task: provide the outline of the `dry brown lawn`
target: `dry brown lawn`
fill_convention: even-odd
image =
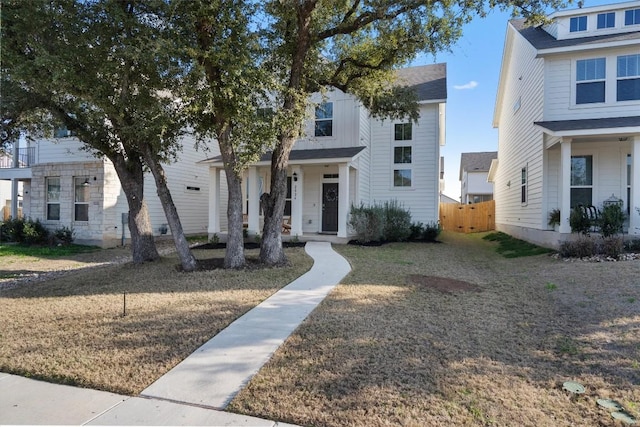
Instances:
[[[126,394],[137,394],[234,320],[310,268],[312,261],[301,248],[285,250],[293,267],[239,271],[218,270],[184,273],[177,270],[178,259],[173,255],[164,256],[161,261],[137,266],[127,263],[104,265],[106,261],[127,259],[126,250],[118,249],[78,255],[54,261],[25,257],[3,257],[1,270],[17,271],[32,277],[31,281],[10,289],[0,290],[0,371]],[[223,250],[198,250],[193,253],[201,260],[223,257]],[[258,250],[247,251],[248,257],[257,258]],[[62,273],[58,270],[76,269],[88,266],[94,267]],[[126,292],[126,316],[123,310]]]
[[[441,244],[394,244],[381,247],[336,247],[351,263],[354,271],[321,304],[232,403],[229,410],[310,426],[622,426],[607,410],[597,407],[596,398],[617,399],[638,420],[640,413],[640,261],[595,263],[561,261],[545,255],[507,260],[494,252],[495,245],[478,237],[444,233]],[[586,394],[572,397],[561,386],[568,380],[578,381],[586,387]]]

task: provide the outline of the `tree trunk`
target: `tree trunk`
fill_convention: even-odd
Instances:
[[[159,254],[156,247],[151,223],[148,210],[144,197],[144,173],[142,167],[142,163],[137,159],[125,160],[123,156],[120,155],[110,158],[118,175],[129,206],[129,228],[131,236],[131,247],[133,262],[138,264],[159,259]]]
[[[261,262],[270,265],[280,265],[286,263],[287,260],[282,245],[282,228],[284,209],[286,200],[287,170],[289,155],[295,141],[293,138],[282,138],[279,144],[273,152],[271,167],[271,194],[263,194],[262,198],[264,210],[264,224],[260,255]]]
[[[165,214],[183,270],[188,272],[197,270],[197,262],[190,249],[189,244],[185,237],[178,213],[167,185],[166,175],[162,166],[155,155],[153,155],[151,145],[145,144],[143,148],[145,162],[151,171],[155,181],[158,195],[164,210]]]
[[[224,264],[225,268],[242,268],[245,264],[244,243],[242,213],[242,181],[230,167],[225,166],[225,171],[227,179],[228,191],[228,205],[227,209],[228,229],[228,233]],[[249,201],[249,203],[255,203],[258,201]]]
[[[237,159],[230,140],[230,132],[227,127],[227,130],[219,133],[219,145],[224,164],[227,181],[228,191],[228,205],[227,209],[228,229],[227,243],[224,264],[225,268],[242,268],[246,263],[244,251],[244,243],[242,213],[243,209],[242,186],[242,180],[239,172],[236,172],[237,163]],[[251,203],[257,203],[257,201],[248,201]]]

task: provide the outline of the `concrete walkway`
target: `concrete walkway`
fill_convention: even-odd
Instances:
[[[333,250],[328,242],[308,242],[305,251],[315,260],[311,270],[238,319],[136,397],[122,396],[110,393],[47,383],[0,373],[0,424],[132,425],[203,425],[271,427],[288,425],[267,420],[228,413],[221,411],[270,358],[277,349],[350,270],[348,262]]]

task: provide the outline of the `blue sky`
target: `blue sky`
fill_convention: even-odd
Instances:
[[[448,94],[446,113],[446,146],[442,147],[441,152],[445,159],[445,194],[459,201],[460,193],[459,169],[461,152],[497,151],[497,130],[492,127],[493,114],[507,24],[511,16],[510,12],[494,11],[485,18],[477,18],[463,28],[463,36],[452,49],[452,53],[442,53],[437,55],[435,62],[446,62]],[[433,56],[423,56],[414,61],[411,65],[422,65],[434,63]],[[584,7],[618,3],[618,1],[586,0]]]

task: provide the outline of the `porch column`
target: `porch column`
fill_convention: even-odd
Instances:
[[[339,186],[338,223],[338,232],[336,236],[346,238],[348,230],[347,225],[349,209],[349,193],[350,189],[349,180],[349,165],[347,163],[339,165]]]
[[[640,136],[637,135],[632,138],[631,143],[631,184],[629,205],[630,207],[630,218],[629,229],[628,231],[630,235],[640,235],[640,214],[636,208],[640,206]]]
[[[570,201],[571,173],[571,148],[572,142],[571,138],[563,138],[561,142],[561,178],[560,187],[561,205],[560,209],[561,213],[561,220],[559,230],[560,233],[571,233],[571,229],[569,221],[570,211],[571,210]]]
[[[247,231],[251,234],[257,234],[260,232],[259,227],[259,208],[260,204],[259,195],[259,185],[257,169],[254,165],[248,168],[248,213],[248,222]]]
[[[291,225],[290,236],[301,236],[303,233],[302,229],[303,217],[303,189],[304,177],[302,169],[298,166],[292,168],[292,191],[291,198],[292,196],[291,205]]]
[[[11,200],[10,213],[12,218],[14,219],[18,218],[18,189],[19,183],[18,179],[14,178],[11,181]],[[13,158],[13,168],[20,168],[19,160],[20,144],[19,140],[14,141]]]
[[[209,167],[209,201],[208,224],[208,233],[210,238],[214,233],[218,233],[221,231],[220,222],[220,196],[221,192],[220,187],[220,169],[213,167]]]

